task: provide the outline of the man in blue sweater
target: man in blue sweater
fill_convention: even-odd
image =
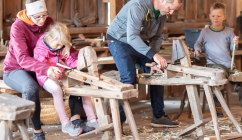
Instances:
[[[167,19],[167,15],[170,15],[181,6],[183,0],[131,0],[123,7],[114,19],[108,29],[107,34],[107,39],[111,41],[108,45],[109,49],[112,54],[115,61],[117,67],[120,73],[121,82],[129,84],[135,84],[136,76],[136,70],[135,65],[139,67],[142,71],[146,73],[161,72],[160,68],[166,68],[167,64],[166,60],[158,54],[162,41],[162,34],[164,25]],[[163,109],[164,109],[163,93],[164,87],[162,86],[150,86],[150,92],[151,104],[153,111],[153,117],[151,122],[151,126],[156,127],[175,127],[179,124],[171,121],[165,113]],[[122,106],[119,100],[119,105],[121,120],[122,124],[126,119]],[[145,66],[145,63],[150,63],[155,61],[158,65],[151,68]]]

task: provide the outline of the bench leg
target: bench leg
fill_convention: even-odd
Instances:
[[[3,140],[8,140],[10,133],[8,121],[3,121],[3,119],[0,123],[0,139]]]
[[[118,102],[116,99],[110,99],[110,104],[111,110],[113,121],[115,135],[115,139],[118,140],[122,140],[122,131],[121,126],[120,115],[119,111]]]
[[[219,87],[215,87],[214,86],[213,91],[217,97],[217,98],[219,101],[224,110],[230,119],[233,123],[237,129],[239,133],[242,133],[241,128],[237,121],[236,121],[234,117],[230,111],[224,99],[221,94],[221,90],[220,92]]]
[[[94,98],[94,102],[97,115],[98,119],[99,127],[103,127],[106,126],[111,123],[111,121],[110,117],[107,113],[107,107],[103,100],[104,99],[98,98]],[[111,137],[111,132],[109,131],[105,131],[103,137],[102,135],[102,140],[109,140],[113,139]]]
[[[220,131],[219,133],[218,121],[216,111],[214,102],[212,93],[211,89],[208,85],[204,85],[205,94],[206,96],[209,107],[213,122],[214,128],[215,133],[217,140],[221,140]]]
[[[18,128],[21,133],[21,136],[23,140],[30,140],[28,132],[24,123],[22,119],[21,121],[16,121],[15,123],[17,124]]]
[[[132,112],[129,104],[128,100],[123,100],[122,103],[123,108],[125,112],[126,117],[128,121],[128,123],[129,125],[135,140],[140,140],[140,139],[137,128]]]

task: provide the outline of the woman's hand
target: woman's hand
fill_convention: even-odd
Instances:
[[[48,79],[49,78],[52,80],[57,81],[58,80],[61,73],[61,71],[58,67],[50,66],[47,72]]]

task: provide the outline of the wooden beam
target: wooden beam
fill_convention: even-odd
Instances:
[[[229,139],[230,140],[230,138],[234,138],[233,140],[242,140],[242,134],[230,134],[226,135],[221,135],[221,139]],[[206,136],[208,137],[204,137],[204,140],[217,140],[216,136]],[[241,137],[239,138],[235,138],[236,137]]]
[[[78,34],[93,33],[106,33],[107,31],[107,27],[85,27],[73,28],[74,27],[70,28],[69,29],[70,34]]]
[[[112,22],[115,17],[117,13],[116,8],[116,0],[110,0],[110,24]]]
[[[133,89],[121,92],[105,90],[103,89],[89,89],[91,88],[87,86],[83,86],[83,88],[71,87],[73,88],[64,88],[65,94],[69,95],[78,96],[90,96],[98,98],[105,98],[122,99],[128,99],[133,98],[138,96],[138,91],[137,89]]]

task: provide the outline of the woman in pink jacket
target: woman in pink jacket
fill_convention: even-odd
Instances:
[[[33,139],[36,140],[45,140],[44,134],[41,128],[40,119],[40,110],[39,91],[39,87],[37,82],[35,81],[36,79],[35,73],[44,74],[48,76],[51,79],[55,80],[60,74],[56,72],[60,70],[56,67],[55,67],[42,63],[38,61],[33,58],[33,51],[37,41],[42,34],[44,33],[48,26],[54,22],[48,15],[45,3],[43,0],[26,0],[26,10],[20,11],[17,15],[16,21],[12,24],[10,34],[10,39],[9,48],[6,56],[4,62],[4,70],[3,79],[6,84],[13,89],[25,95],[25,99],[35,102],[35,111],[31,120],[34,128]]]
[[[68,28],[63,24],[58,22],[53,25],[50,26],[48,31],[43,35],[40,37],[38,41],[34,50],[34,58],[39,61],[44,63],[50,66],[56,66],[58,62],[59,63],[61,64],[65,64],[70,67],[73,68],[77,67],[77,60],[76,56],[74,56],[70,55],[70,52],[74,52],[78,53],[78,51],[71,47],[70,41],[71,39]],[[54,103],[56,109],[60,119],[62,126],[67,123],[71,123],[65,112],[63,100],[63,93],[62,89],[59,84],[59,81],[50,79],[46,74],[43,74],[37,73],[37,79],[41,87],[42,87],[47,91],[53,95]],[[85,112],[86,112],[88,121],[92,121],[95,122],[90,124],[98,124],[96,120],[96,117],[94,113],[92,104],[91,99],[90,97],[82,97],[82,100]],[[87,132],[94,129],[95,128],[87,128],[83,122],[82,123],[82,124],[77,125],[79,126],[86,132]],[[73,110],[80,109],[79,107],[72,107],[73,105],[78,106],[76,102],[69,102],[71,109],[73,113]],[[60,67],[58,68],[62,71],[61,72],[65,71],[65,68]],[[60,74],[59,80],[61,80],[61,76]],[[66,131],[62,129],[63,133],[64,132]]]

